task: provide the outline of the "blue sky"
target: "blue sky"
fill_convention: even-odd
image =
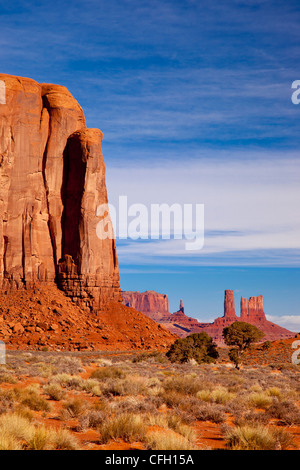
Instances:
[[[116,204],[120,195],[126,194],[130,203],[144,203],[148,208],[151,203],[203,203],[205,207],[205,247],[197,253],[186,253],[180,240],[117,241],[123,290],[157,290],[169,295],[171,311],[175,310],[182,296],[188,313],[204,320],[222,314],[223,293],[225,289],[235,289],[237,308],[239,296],[263,295],[267,314],[284,326],[298,325],[295,330],[300,330],[299,258],[300,250],[300,190],[299,123],[300,107],[291,102],[291,82],[300,79],[300,5],[298,0],[230,0],[212,2],[197,0],[164,1],[160,0],[60,1],[0,1],[0,60],[1,72],[30,77],[38,81],[63,84],[70,90],[84,109],[88,126],[100,128],[104,134],[103,146],[110,202]]]

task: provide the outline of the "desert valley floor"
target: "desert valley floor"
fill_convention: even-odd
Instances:
[[[59,449],[106,450],[166,450],[214,450],[218,449],[271,450],[300,450],[300,432],[299,367],[290,361],[292,339],[273,343],[266,352],[258,345],[249,352],[241,369],[237,371],[228,360],[226,349],[220,349],[220,356],[215,364],[172,364],[166,358],[164,352],[154,351],[104,351],[68,352],[7,350],[7,365],[0,365],[0,449],[31,449],[36,450]]]

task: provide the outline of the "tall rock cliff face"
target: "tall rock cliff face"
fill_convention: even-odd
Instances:
[[[0,104],[0,288],[7,290],[32,287],[36,283],[56,283],[75,301],[94,309],[109,301],[121,301],[118,264],[115,241],[110,239],[101,240],[97,237],[96,228],[99,219],[96,215],[97,206],[108,203],[105,181],[105,166],[101,149],[102,133],[97,129],[87,129],[84,114],[80,106],[66,88],[58,85],[40,84],[31,79],[0,74],[0,81],[5,82],[5,104]]]

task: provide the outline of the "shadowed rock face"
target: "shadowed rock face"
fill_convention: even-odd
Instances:
[[[110,239],[101,240],[97,237],[96,228],[99,219],[96,215],[97,206],[108,203],[105,181],[105,166],[101,150],[102,132],[97,129],[87,129],[84,114],[80,106],[66,88],[58,85],[40,84],[30,79],[0,74],[0,80],[5,83],[6,104],[0,104],[0,286],[6,290],[32,287],[37,282],[56,283],[74,300],[95,309],[109,301],[120,301],[119,272],[115,241]]]

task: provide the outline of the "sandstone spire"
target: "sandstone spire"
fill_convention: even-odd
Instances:
[[[242,321],[246,321],[246,323],[248,318],[247,303],[247,298],[245,298],[241,297],[240,310],[240,320]]]
[[[224,318],[233,318],[233,321],[237,318],[235,312],[234,292],[231,290],[225,290],[224,305]]]

